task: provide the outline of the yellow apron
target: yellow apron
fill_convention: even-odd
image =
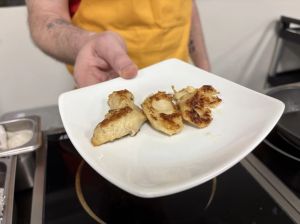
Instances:
[[[73,23],[83,29],[94,32],[100,32],[109,30],[119,33],[125,40],[130,58],[141,68],[169,58],[176,58],[188,61],[189,57],[188,50],[188,44],[190,31],[192,0],[81,0],[80,6],[72,19]]]

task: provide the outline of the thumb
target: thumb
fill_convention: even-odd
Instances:
[[[135,77],[137,75],[138,69],[137,65],[131,60],[127,53],[126,46],[126,45],[123,39],[118,35],[114,33],[108,33],[103,39],[102,43],[98,45],[100,48],[97,52],[112,68],[118,75],[122,77],[127,79]]]
[[[133,63],[133,62],[129,57],[125,51],[123,49],[123,52],[119,51],[112,51],[113,54],[116,54],[108,58],[108,63],[110,64],[114,71],[118,73],[120,77],[127,79],[129,79],[134,77],[137,75],[138,69],[137,65]]]

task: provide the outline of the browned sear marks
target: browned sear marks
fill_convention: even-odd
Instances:
[[[160,91],[147,97],[142,104],[142,110],[134,104],[134,97],[132,93],[126,89],[112,92],[108,97],[109,110],[104,119],[95,127],[91,142],[95,147],[105,143],[122,137],[128,135],[134,136],[140,129],[143,123],[148,119],[152,127],[157,130],[168,135],[173,135],[181,132],[184,126],[183,123],[184,121],[196,127],[201,128],[207,127],[213,121],[212,109],[218,106],[222,101],[218,96],[219,92],[210,85],[203,85],[202,87],[196,88],[189,86],[178,91],[173,88],[174,94],[170,94]]]
[[[133,101],[134,99],[133,94],[127,90],[121,90],[119,91],[115,91],[109,95],[108,104],[110,108],[103,121],[98,124],[95,129],[92,137],[91,142],[94,146],[98,146],[107,142],[129,135],[134,136],[139,130],[142,125],[146,120],[146,118],[141,109],[135,105]]]
[[[216,107],[220,104],[222,100],[217,96],[218,91],[209,85],[205,85],[197,89],[189,86],[177,92],[173,89],[175,93],[174,96],[182,114],[183,119],[189,123],[199,128],[203,128],[209,125],[213,119],[211,109]]]
[[[109,126],[110,123],[116,121],[121,118],[125,116],[129,113],[132,112],[133,109],[128,106],[126,106],[126,107],[118,109],[109,110],[109,112],[105,117],[105,119],[101,122],[99,124],[100,127],[103,128],[107,126]]]
[[[174,103],[172,95],[160,91],[146,98],[142,104],[142,108],[152,127],[168,135],[172,135],[177,133],[181,131],[183,127],[183,124],[181,114]]]

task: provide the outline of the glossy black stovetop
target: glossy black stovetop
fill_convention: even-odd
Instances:
[[[270,142],[273,146],[277,148],[277,150],[266,144],[265,142],[261,143],[253,153],[266,167],[271,170],[273,174],[281,180],[298,198],[300,201],[300,149],[290,144],[288,141],[278,134],[276,126],[271,133],[267,137],[268,142]]]
[[[133,224],[137,223],[148,224],[158,223],[191,224],[197,223],[212,224],[264,224],[268,223],[279,224],[286,224],[293,223],[285,213],[268,194],[247,171],[240,163],[236,165],[221,175],[216,178],[216,182],[211,181],[189,190],[165,197],[149,199],[139,198],[129,194],[111,184],[99,175],[91,168],[87,164],[83,164],[80,174],[81,191],[76,191],[75,184],[76,174],[78,175],[78,167],[82,160],[68,139],[61,140],[61,136],[51,136],[48,141],[47,173],[45,203],[45,223],[51,224],[60,223],[97,223],[87,212],[79,201],[78,197],[85,199],[86,203],[85,208],[89,207],[95,215],[107,223],[128,223]],[[261,144],[257,150],[264,152],[266,147]],[[211,203],[206,207],[213,191],[214,193]]]

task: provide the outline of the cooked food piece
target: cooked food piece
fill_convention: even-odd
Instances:
[[[142,104],[142,108],[150,123],[152,127],[166,134],[171,135],[175,134],[181,131],[183,127],[183,123],[180,111],[172,101],[172,95],[168,94],[164,92],[157,92],[157,93],[146,98]]]
[[[222,100],[216,95],[220,93],[214,88],[210,85],[203,85],[201,88],[197,89],[198,93],[199,94],[203,96],[201,96],[204,101],[204,105],[209,107],[210,108],[214,108],[218,106],[222,101]]]
[[[106,114],[105,119],[96,126],[92,139],[92,143],[94,146],[98,146],[107,142],[129,135],[134,136],[139,130],[141,126],[146,120],[146,118],[142,112],[138,110],[128,106],[118,109],[110,110],[108,114]]]
[[[173,87],[175,93],[174,96],[182,114],[183,119],[189,123],[197,127],[202,128],[206,127],[210,124],[213,119],[211,109],[214,108],[220,104],[222,100],[217,96],[218,91],[209,85],[205,85],[197,89],[189,86],[177,92]]]
[[[123,137],[127,135],[134,136],[139,130],[142,125],[146,120],[146,118],[141,109],[136,106],[133,101],[134,99],[132,93],[127,90],[122,90],[120,91],[116,91],[109,95],[108,103],[111,109],[109,111],[105,116],[105,119],[96,126],[93,136],[91,141],[94,146],[98,146],[107,142]]]
[[[131,107],[135,107],[134,102],[134,98],[133,94],[129,91],[125,89],[126,90],[115,91],[110,94],[108,98],[108,104],[111,110],[112,109],[117,109],[122,108],[127,106]]]

